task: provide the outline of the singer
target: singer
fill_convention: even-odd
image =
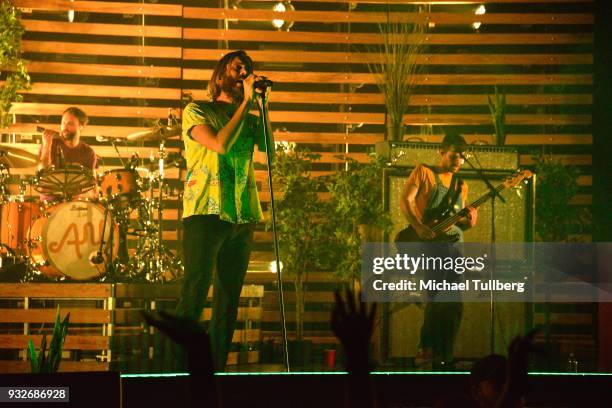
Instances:
[[[39,152],[39,169],[49,168],[50,166],[61,167],[68,163],[74,163],[79,164],[95,173],[97,166],[97,157],[93,149],[88,145],[80,140],[81,132],[88,122],[88,118],[85,112],[77,107],[69,107],[63,112],[59,133],[53,130],[45,129],[43,133],[42,142]],[[97,198],[97,186],[95,182],[96,178],[94,176],[94,181],[93,198]],[[41,197],[50,201],[53,197]]]
[[[224,370],[235,324],[240,293],[249,262],[255,224],[263,218],[254,173],[253,154],[255,144],[263,153],[267,146],[273,156],[273,140],[264,141],[263,120],[249,112],[259,100],[265,105],[270,88],[264,78],[252,73],[253,61],[243,50],[226,54],[217,64],[207,87],[212,101],[190,104],[185,107],[182,117],[182,136],[185,146],[187,170],[183,199],[183,251],[185,266],[185,276],[176,315],[198,321],[201,315],[215,270],[212,312],[209,333],[217,370]]]
[[[463,231],[475,226],[478,214],[476,208],[466,207],[467,215],[444,232],[444,237],[436,236],[428,224],[447,215],[455,213],[465,207],[469,187],[457,175],[464,162],[463,154],[466,149],[466,141],[460,134],[450,133],[444,137],[439,152],[439,160],[436,165],[418,164],[408,178],[400,197],[400,210],[418,236],[420,241],[445,241],[447,245],[421,245],[427,256],[455,257],[462,255],[452,243],[463,242]],[[453,347],[460,325],[463,311],[460,292],[445,295],[444,301],[436,300],[437,291],[428,291],[420,337],[419,350],[414,362],[418,365],[432,364],[432,368],[441,369],[451,368],[453,363]],[[453,271],[432,271],[427,271],[425,278],[457,282],[461,280],[461,276]],[[405,230],[399,233],[396,242],[406,241],[402,234]]]

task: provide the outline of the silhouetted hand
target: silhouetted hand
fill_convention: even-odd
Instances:
[[[189,372],[193,374],[213,376],[214,372],[214,366],[211,349],[210,339],[205,329],[198,322],[188,319],[179,317],[160,310],[157,314],[143,311],[142,314],[147,323],[157,328],[176,343],[184,348],[187,353]]]
[[[349,373],[346,406],[354,408],[368,408],[377,406],[377,402],[369,374],[370,368],[369,347],[374,328],[374,322],[377,306],[375,302],[369,309],[366,304],[356,301],[353,293],[347,289],[345,301],[337,290],[335,294],[335,305],[331,317],[331,328],[340,341],[344,349],[346,360],[346,367]]]

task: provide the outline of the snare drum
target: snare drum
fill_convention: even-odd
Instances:
[[[103,175],[101,181],[101,188],[100,193],[101,197],[110,197],[112,199],[124,196],[136,196],[138,193],[138,184],[137,182],[139,177],[136,171],[132,169],[113,169],[115,170],[106,171]]]
[[[85,280],[101,276],[105,273],[107,261],[116,259],[119,243],[119,230],[108,211],[105,225],[105,209],[102,205],[86,201],[68,201],[51,207],[39,218],[32,224],[29,235],[33,242],[29,255],[32,260],[43,274],[50,277],[66,277],[77,280]],[[101,236],[104,236],[105,244],[103,250],[104,262],[97,264],[90,263],[90,257],[100,249]]]

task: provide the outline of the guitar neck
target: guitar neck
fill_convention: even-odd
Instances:
[[[432,228],[434,232],[440,232],[453,225],[461,219],[465,215],[464,211],[460,211],[452,216],[445,219]],[[468,205],[472,207],[476,208],[488,201],[494,194],[490,191],[480,197]],[[493,189],[498,193],[502,191],[506,188],[506,185],[502,183]]]

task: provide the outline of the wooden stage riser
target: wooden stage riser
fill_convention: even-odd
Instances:
[[[30,338],[38,348],[44,332],[50,336],[58,304],[62,317],[70,311],[71,316],[69,332],[64,345],[64,356],[68,359],[61,369],[69,371],[106,370],[110,363],[124,368],[135,367],[171,369],[171,342],[163,335],[144,323],[140,311],[156,309],[173,310],[180,290],[180,285],[126,284],[117,285],[88,283],[33,284],[0,284],[0,348],[4,353],[11,352],[15,359],[26,360],[26,350]],[[228,360],[228,364],[257,362],[259,358],[258,345],[262,340],[261,321],[263,314],[262,299],[265,293],[262,285],[245,285],[242,290],[236,328],[232,339],[233,349]],[[0,372],[20,372],[29,371],[29,363],[22,361],[0,361]],[[211,318],[211,307],[206,307],[202,314],[203,322]],[[209,301],[213,300],[213,288],[209,292]]]

